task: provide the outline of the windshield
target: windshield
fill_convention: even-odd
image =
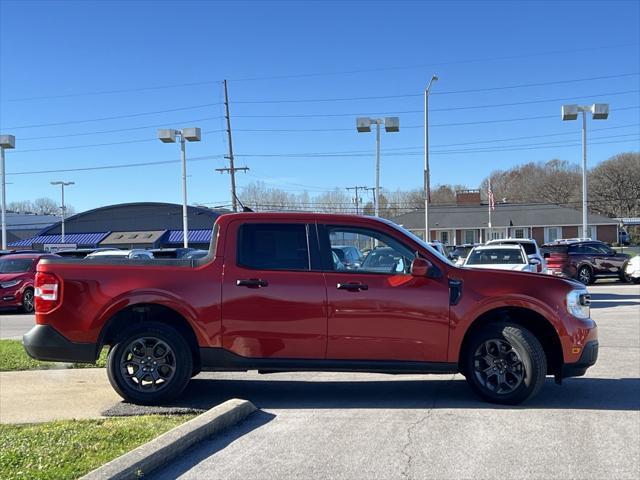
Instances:
[[[494,249],[490,249],[474,250],[469,256],[465,264],[467,265],[505,264],[520,264],[527,263],[524,258],[520,250],[512,249],[503,249],[498,248]]]
[[[0,273],[20,273],[29,271],[33,265],[34,259],[29,258],[25,259],[4,259],[0,260]]]
[[[455,266],[447,257],[443,255],[438,251],[419,237],[408,230],[390,221],[383,219],[379,219],[388,225],[392,227],[401,233],[409,237],[414,241],[434,255],[440,260],[448,265]]]

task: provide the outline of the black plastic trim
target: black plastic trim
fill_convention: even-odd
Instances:
[[[67,339],[50,325],[35,325],[30,331],[23,335],[23,344],[26,351],[29,356],[37,360],[67,362],[90,363],[95,363],[97,356],[97,345],[93,343],[76,343]]]
[[[458,304],[461,298],[462,294],[462,280],[449,279],[449,301],[451,306],[454,306]]]
[[[336,372],[355,372],[405,374],[411,373],[420,374],[450,374],[458,372],[458,363],[382,360],[347,360],[325,359],[298,359],[276,358],[251,358],[240,356],[222,348],[200,348],[202,371],[245,371],[249,370],[272,371],[313,371]]]
[[[597,340],[588,342],[585,346],[578,362],[574,363],[564,363],[562,370],[562,378],[572,377],[576,377],[585,375],[587,369],[595,364],[598,358],[599,344]]]

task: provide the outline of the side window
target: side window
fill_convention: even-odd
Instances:
[[[346,264],[333,263],[333,270],[340,271],[350,271],[356,273],[408,274],[414,254],[410,249],[386,234],[373,230],[360,228],[329,226],[327,230],[331,247],[342,246],[349,246],[359,260]]]
[[[263,270],[310,270],[309,250],[306,224],[255,224],[249,223],[241,226],[239,231],[238,248],[238,264],[248,268]]]

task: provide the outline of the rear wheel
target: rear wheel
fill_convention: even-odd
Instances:
[[[582,283],[586,285],[593,283],[593,274],[591,270],[588,266],[583,266],[578,269],[578,280]]]
[[[32,313],[34,310],[34,290],[29,288],[25,290],[23,294],[21,310],[25,313]]]
[[[123,332],[115,346],[110,350],[107,365],[108,378],[112,386],[121,397],[127,401],[138,404],[156,404],[170,400],[180,395],[189,381],[193,368],[193,357],[188,343],[178,331],[170,326],[157,322],[143,322]]]
[[[504,404],[518,404],[532,398],[540,389],[544,383],[547,370],[547,363],[543,347],[538,340],[529,330],[514,324],[495,323],[488,325],[474,335],[467,348],[464,361],[465,375],[472,389],[481,397],[490,402]]]

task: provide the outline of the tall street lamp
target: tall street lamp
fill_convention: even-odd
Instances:
[[[15,137],[12,135],[0,135],[0,162],[1,188],[1,224],[2,246],[3,251],[7,248],[6,215],[6,183],[5,160],[5,149],[11,149],[15,148]]]
[[[371,125],[376,124],[376,180],[374,200],[374,206],[375,216],[379,217],[380,189],[380,184],[379,180],[380,176],[380,125],[384,125],[386,132],[399,132],[399,117],[387,117],[383,119],[379,118],[375,119],[367,117],[360,117],[356,119],[356,125],[358,133],[371,132]]]
[[[429,156],[428,122],[428,104],[429,94],[432,86],[438,79],[437,75],[433,75],[428,84],[424,92],[424,173],[425,217],[425,241],[430,242],[428,215],[428,211],[430,199],[430,179]]]
[[[185,141],[195,142],[201,140],[201,128],[185,128],[181,130],[167,129],[158,129],[158,138],[164,143],[176,143],[176,136],[180,136],[180,143],[182,166],[182,183],[183,205],[183,246],[188,249],[188,228],[187,205],[186,161]]]
[[[594,104],[585,106],[573,105],[562,105],[562,121],[576,120],[580,111],[582,114],[582,204],[582,236],[587,237],[587,217],[588,213],[587,206],[587,143],[586,130],[587,126],[586,119],[587,112],[591,112],[593,120],[605,120],[608,118],[609,108],[609,104]]]
[[[75,185],[75,182],[54,181],[49,183],[54,186],[59,185],[61,188],[61,243],[65,244],[65,216],[66,210],[64,192],[65,186]]]

